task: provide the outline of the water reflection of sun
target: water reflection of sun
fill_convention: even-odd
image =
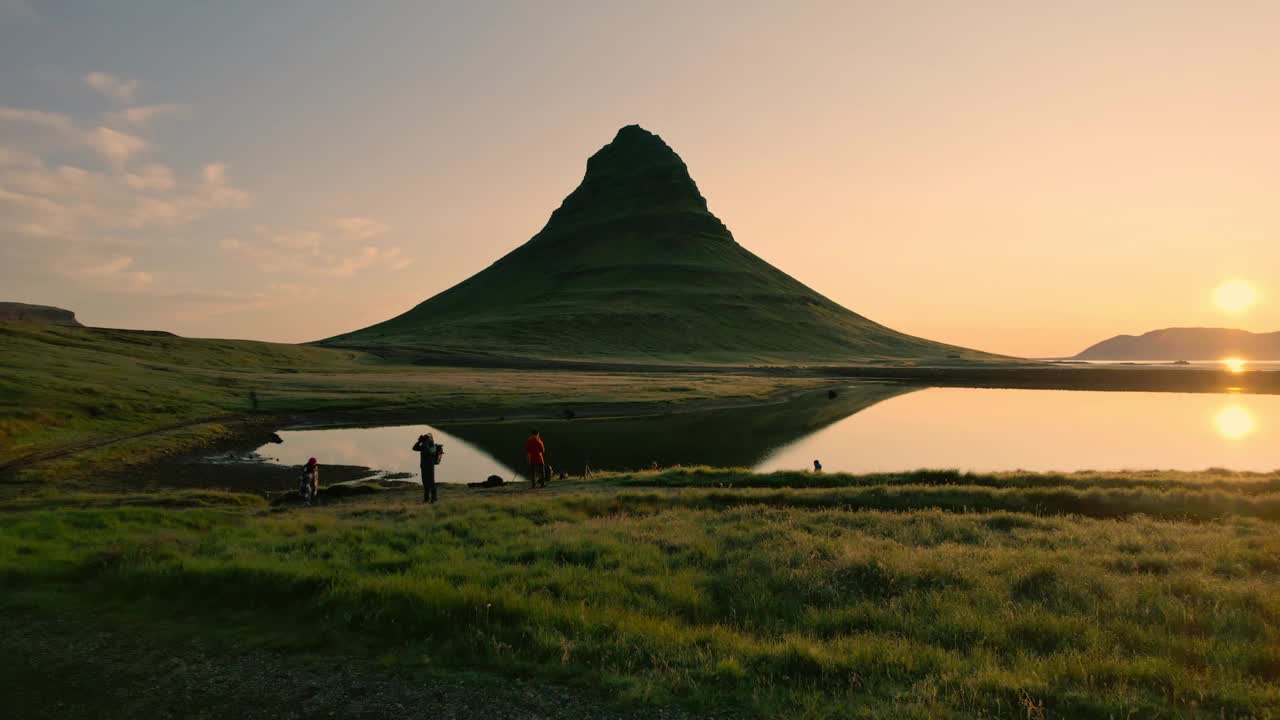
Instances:
[[[1228,370],[1233,373],[1241,373],[1245,368],[1248,362],[1242,358],[1232,358],[1228,358],[1221,361],[1226,368]]]
[[[1243,407],[1236,405],[1232,405],[1221,410],[1214,418],[1214,423],[1219,434],[1228,439],[1234,440],[1242,438],[1253,432],[1255,428],[1255,422],[1253,416]]]

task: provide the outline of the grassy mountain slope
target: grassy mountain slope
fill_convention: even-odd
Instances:
[[[841,362],[875,359],[991,359],[985,355],[898,333],[847,310],[758,258],[735,242],[730,232],[710,211],[681,159],[656,135],[629,125],[588,161],[585,177],[537,235],[480,273],[395,318],[365,329],[321,341],[325,345],[374,349],[417,349],[542,358],[642,360],[664,362]]]

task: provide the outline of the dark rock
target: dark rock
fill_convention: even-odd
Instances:
[[[35,305],[13,302],[0,302],[0,322],[25,322],[41,324],[78,327],[84,326],[76,320],[74,312],[59,308],[48,306]]]

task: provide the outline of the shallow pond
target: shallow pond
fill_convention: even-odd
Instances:
[[[1211,467],[1263,471],[1280,468],[1280,396],[932,388],[863,384],[844,388],[834,400],[820,393],[778,405],[622,419],[534,421],[283,430],[284,445],[265,445],[258,453],[283,464],[300,464],[313,454],[324,464],[362,465],[388,472],[417,473],[418,456],[410,449],[419,433],[432,432],[447,451],[437,476],[441,482],[476,482],[494,473],[509,480],[524,472],[523,444],[531,427],[538,426],[548,446],[548,461],[559,471],[579,474],[587,464],[596,469],[633,469],[680,464],[751,467],[758,470],[807,469],[818,458],[827,471],[861,472],[945,468],[975,471],[1032,470],[1206,469]]]

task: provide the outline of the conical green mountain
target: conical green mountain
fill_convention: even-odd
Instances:
[[[712,214],[681,158],[658,136],[634,125],[621,128],[615,139],[589,158],[584,178],[537,235],[478,274],[390,320],[321,342],[326,345],[362,348],[379,352],[636,362],[753,363],[853,362],[874,359],[983,359],[989,356],[901,334],[848,311],[767,263],[738,244],[723,223]]]

